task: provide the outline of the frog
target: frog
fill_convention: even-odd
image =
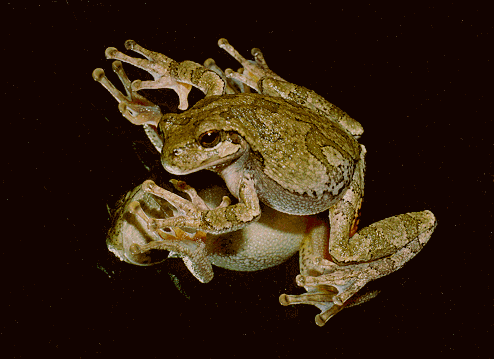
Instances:
[[[217,44],[243,66],[237,71],[227,69],[223,72],[211,58],[202,65],[188,60],[178,62],[162,54],[145,49],[132,40],[126,41],[125,48],[139,53],[145,58],[134,58],[112,47],[105,49],[107,59],[114,59],[113,68],[125,87],[126,95],[119,91],[106,77],[102,69],[93,70],[93,78],[104,86],[119,103],[118,107],[124,118],[137,125],[143,125],[148,136],[160,153],[161,164],[171,175],[182,176],[207,169],[218,174],[236,201],[222,200],[217,207],[206,205],[196,193],[184,183],[178,186],[191,196],[187,199],[148,181],[143,184],[142,190],[171,204],[177,212],[166,218],[157,218],[145,212],[138,201],[131,201],[128,210],[145,223],[146,232],[160,235],[175,228],[222,237],[248,228],[263,218],[266,207],[279,213],[306,218],[304,233],[295,247],[299,253],[300,272],[295,282],[307,292],[300,294],[281,294],[279,300],[282,305],[311,304],[321,311],[315,318],[316,325],[322,326],[356,297],[357,293],[369,282],[395,272],[422,250],[437,226],[437,220],[431,211],[410,212],[386,218],[358,230],[358,224],[363,197],[366,147],[358,142],[363,133],[363,126],[345,112],[310,89],[289,82],[272,71],[258,48],[252,49],[253,61],[245,59],[226,39],[220,39]],[[138,94],[138,90],[164,88],[175,90],[179,98],[179,109],[185,112],[162,114],[158,106]],[[123,71],[122,61],[150,72],[154,80],[131,82]],[[208,251],[203,251],[193,264],[197,276],[209,279],[205,263],[212,262]],[[247,235],[247,241],[257,239],[255,254],[271,246],[269,238],[263,239],[262,232]],[[173,249],[187,258],[190,243],[174,235]],[[189,109],[187,99],[192,86],[203,92],[206,96]],[[324,225],[311,219],[320,218],[322,213],[328,216]],[[167,249],[170,245],[158,239],[156,248]],[[138,252],[150,248],[136,244],[133,249]],[[269,257],[276,258],[276,248],[269,253]],[[285,247],[280,244],[279,253],[285,252]]]

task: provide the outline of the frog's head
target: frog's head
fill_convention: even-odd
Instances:
[[[204,169],[217,170],[229,165],[249,150],[249,146],[243,138],[225,118],[212,114],[206,118],[195,118],[185,114],[179,115],[172,114],[164,116],[159,125],[159,131],[164,143],[161,153],[161,163],[167,172],[177,175],[185,175]]]

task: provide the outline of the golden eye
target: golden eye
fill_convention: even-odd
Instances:
[[[220,140],[220,131],[215,130],[211,130],[204,133],[199,136],[199,144],[205,148],[210,148],[216,146]]]

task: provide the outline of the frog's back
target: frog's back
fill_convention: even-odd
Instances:
[[[269,196],[291,196],[294,208],[301,204],[297,202],[310,203],[318,207],[316,213],[328,208],[328,203],[332,203],[334,198],[340,195],[352,179],[356,163],[360,157],[360,146],[356,140],[336,123],[304,107],[279,98],[255,94],[239,94],[235,95],[211,96],[199,102],[188,112],[200,122],[200,117],[221,116],[228,125],[223,129],[237,131],[250,145],[261,198],[264,197],[263,202],[270,204]],[[291,210],[283,212],[295,213]],[[277,209],[276,205],[271,205]]]

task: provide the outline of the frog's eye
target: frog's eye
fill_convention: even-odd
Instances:
[[[216,130],[211,130],[204,133],[199,136],[199,144],[205,148],[210,148],[216,146],[220,140],[220,131]]]

